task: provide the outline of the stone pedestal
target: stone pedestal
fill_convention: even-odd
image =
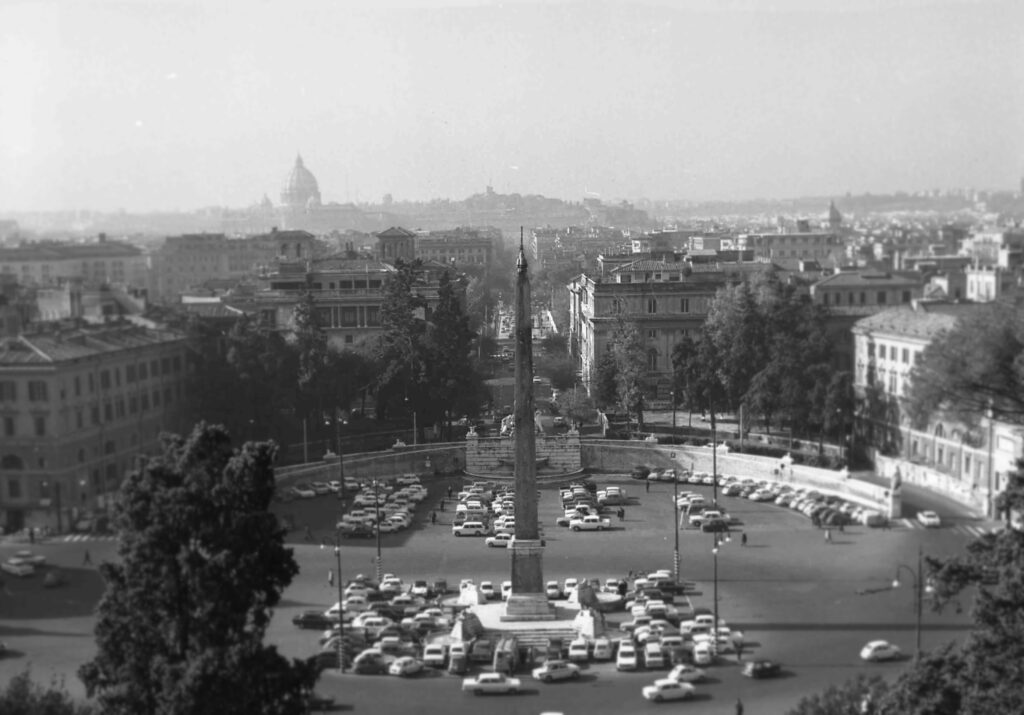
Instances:
[[[530,540],[515,538],[509,546],[511,552],[513,589],[506,603],[506,612],[502,617],[502,621],[519,621],[556,620],[556,613],[544,590],[542,570],[542,557],[543,549],[540,540]]]

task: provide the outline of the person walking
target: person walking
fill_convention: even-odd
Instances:
[[[744,715],[744,707],[741,699],[737,698],[735,706],[735,715]]]
[[[437,513],[432,511],[431,516],[431,521],[432,525],[437,523]]]
[[[305,541],[309,541],[309,542],[313,541],[313,536],[310,527],[307,525],[305,528],[304,537]]]
[[[447,496],[450,498],[452,495],[452,491],[453,491],[451,486],[450,484],[447,488]]]
[[[35,531],[33,527],[29,527],[28,532],[28,533],[30,544],[34,544],[35,542]]]
[[[445,511],[445,501],[446,500],[442,499],[440,501],[440,511]]]
[[[86,548],[84,555],[83,561],[83,565],[92,565],[92,561],[90,551]]]
[[[333,571],[334,570],[330,569],[328,571],[327,580],[330,587],[334,587],[334,576]]]
[[[825,532],[825,539],[826,543],[831,543],[832,541],[831,529],[826,529]]]
[[[741,536],[741,545],[746,547],[748,538],[746,532],[743,532]]]
[[[650,490],[650,482],[649,478],[645,480],[645,489],[648,494]]]

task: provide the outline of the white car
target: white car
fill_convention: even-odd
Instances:
[[[572,640],[569,646],[568,659],[574,662],[587,662],[590,657],[588,641],[583,637]]]
[[[613,656],[613,649],[611,641],[606,637],[601,636],[595,639],[593,646],[593,652],[592,656],[594,660],[601,661],[611,660]]]
[[[292,487],[292,492],[295,496],[303,498],[315,498],[316,493],[309,484],[297,484]]]
[[[548,581],[545,588],[545,592],[548,599],[561,599],[563,595],[562,590],[557,581]]]
[[[18,550],[9,561],[14,562],[26,563],[36,567],[42,566],[46,564],[47,558],[45,555],[35,554],[31,551],[27,550]]]
[[[0,564],[0,570],[9,574],[21,577],[29,576],[34,574],[35,569],[32,564],[10,559]]]
[[[620,641],[620,643],[616,657],[616,666],[617,670],[627,670],[631,671],[638,669],[638,659],[636,649],[632,643],[627,641]]]
[[[645,699],[658,702],[669,700],[681,700],[691,698],[695,691],[695,687],[691,683],[678,681],[667,678],[656,680],[653,684],[642,687],[642,694]]]
[[[693,651],[693,663],[698,666],[703,665],[711,665],[714,661],[716,655],[714,646],[710,641],[695,644]]]
[[[401,656],[391,663],[389,667],[389,674],[404,677],[409,677],[418,674],[423,671],[424,665],[422,662],[411,656]]]
[[[884,640],[876,640],[868,643],[861,649],[860,654],[861,659],[867,661],[879,661],[896,659],[900,657],[901,653],[899,647]]]
[[[500,673],[484,672],[472,678],[463,679],[462,691],[477,694],[517,694],[521,688],[521,681],[517,678],[512,678]]]
[[[423,656],[423,662],[425,666],[439,668],[445,667],[447,660],[447,647],[443,644],[430,644],[424,647]]]
[[[532,676],[536,679],[546,683],[562,680],[577,679],[580,675],[580,669],[576,664],[561,660],[556,660],[548,660],[541,666],[532,670]]]
[[[574,531],[578,532],[584,530],[591,530],[602,531],[610,528],[611,524],[610,519],[600,517],[596,515],[588,515],[581,518],[574,518],[570,520],[569,527]]]
[[[941,520],[939,516],[936,512],[929,510],[920,511],[917,516],[918,520],[923,526],[930,527],[941,527]]]
[[[674,667],[669,673],[667,678],[679,682],[693,683],[702,681],[706,676],[706,671],[689,664],[681,664]]]
[[[489,581],[482,581],[479,587],[479,591],[486,599],[491,600],[498,599],[500,594],[495,589],[493,582]]]
[[[486,538],[485,541],[486,546],[496,548],[507,548],[511,543],[514,537],[512,533],[500,532],[492,536]]]

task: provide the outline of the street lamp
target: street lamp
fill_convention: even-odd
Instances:
[[[717,436],[715,410],[714,403],[710,401],[711,434],[712,432],[712,459],[713,503],[717,508],[717,490],[718,484],[717,461]]]
[[[900,571],[905,569],[910,574],[915,595],[915,615],[916,619],[915,634],[915,657],[920,659],[921,649],[922,603],[924,592],[931,593],[933,589],[930,585],[926,586],[923,579],[922,558],[922,552],[919,546],[916,570],[904,564],[898,564],[896,576],[891,586],[895,589],[900,587],[899,577]]]
[[[678,497],[678,481],[679,475],[674,472],[673,479],[673,518],[674,540],[673,572],[675,584],[679,585],[680,575],[679,529],[680,530],[679,520]],[[673,414],[673,436],[675,431],[676,413],[675,390],[670,392],[672,400]]]
[[[713,602],[714,620],[712,642],[713,652],[717,654],[718,646],[719,629],[718,590],[718,553],[720,544],[729,542],[731,539],[727,532],[724,537],[717,530],[714,534],[714,546],[712,550],[713,558]]]
[[[338,604],[339,630],[336,642],[336,650],[338,658],[338,662],[339,672],[344,673],[345,667],[343,650],[344,630],[343,591],[340,532],[336,531],[334,538],[334,552],[336,559],[336,568]],[[321,548],[326,548],[322,544]]]
[[[382,565],[381,542],[381,531],[380,514],[379,495],[378,491],[379,483],[375,478],[372,483],[374,489],[375,511],[376,535],[376,579],[379,587],[382,580]]]

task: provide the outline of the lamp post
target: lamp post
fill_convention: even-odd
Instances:
[[[714,546],[712,550],[713,558],[713,602],[714,622],[712,634],[712,643],[713,653],[717,654],[718,646],[719,617],[718,602],[718,553],[720,544],[731,540],[727,533],[723,538],[717,530],[714,534]]]
[[[678,507],[678,474],[674,474],[673,479],[673,518],[674,540],[673,571],[675,584],[679,585],[680,575],[679,529],[680,531]],[[673,436],[675,431],[676,413],[675,393],[673,390],[670,394],[672,399],[673,415]]]
[[[375,506],[376,544],[376,579],[379,586],[382,580],[382,564],[381,541],[381,530],[380,515],[379,494],[378,490],[379,486],[378,480],[374,479],[373,482]]]
[[[931,592],[931,586],[925,587],[922,568],[923,558],[920,546],[918,552],[916,570],[904,564],[899,564],[897,568],[896,577],[893,581],[892,585],[894,589],[900,586],[899,575],[902,570],[906,570],[911,575],[915,598],[915,616],[916,620],[915,631],[915,657],[920,659],[921,649],[922,607],[923,595],[925,591]]]
[[[342,606],[343,598],[343,587],[341,557],[341,550],[340,533],[336,530],[334,538],[334,552],[336,559],[336,570],[338,603],[339,629],[336,644],[339,672],[344,673],[345,667],[343,651],[344,629],[344,614]]]
[[[713,504],[717,507],[717,491],[718,484],[717,461],[717,435],[715,409],[713,401],[710,401],[710,408],[711,429],[712,437],[712,458]]]

